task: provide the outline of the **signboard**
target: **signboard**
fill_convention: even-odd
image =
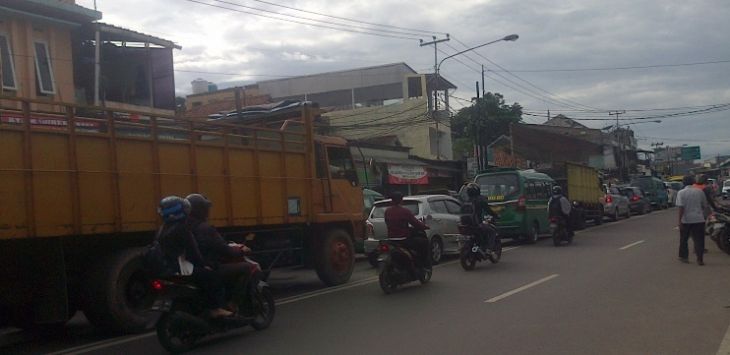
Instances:
[[[68,122],[65,118],[36,116],[35,115],[30,118],[31,125],[36,126],[41,126],[45,128],[57,130],[67,130]],[[21,114],[17,115],[2,114],[0,117],[0,122],[8,124],[24,124],[24,118]],[[98,129],[100,126],[99,122],[79,120],[76,123],[76,127],[80,129],[85,129],[89,130]]]
[[[681,147],[681,159],[687,161],[689,161],[701,159],[701,155],[700,148],[699,146],[689,146],[685,147]]]
[[[467,178],[471,178],[475,177],[478,173],[478,165],[477,158],[473,157],[468,157],[466,158],[467,168]]]
[[[415,185],[427,185],[429,180],[426,170],[423,166],[409,165],[404,165],[388,164],[388,183],[395,185],[406,185],[410,184]]]

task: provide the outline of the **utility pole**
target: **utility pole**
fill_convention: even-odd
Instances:
[[[423,40],[420,40],[420,47],[431,45],[435,46],[434,47],[434,72],[435,74],[433,88],[433,102],[431,114],[432,118],[435,120],[436,130],[436,140],[437,160],[440,160],[440,137],[439,124],[437,115],[438,107],[438,86],[440,81],[439,76],[438,48],[437,45],[439,43],[445,42],[450,40],[449,34],[446,34],[446,38],[439,39],[435,36],[432,37],[432,41],[428,42],[424,42]]]
[[[481,76],[482,90],[482,94],[483,98],[486,94],[485,83],[485,71],[483,63],[481,66]]]
[[[619,166],[619,178],[622,179],[624,178],[624,168],[626,164],[626,160],[623,156],[623,140],[620,136],[620,130],[619,115],[626,113],[625,109],[620,111],[610,111],[609,114],[611,116],[616,115],[616,122],[615,133],[619,148],[618,160],[622,161],[618,164]]]

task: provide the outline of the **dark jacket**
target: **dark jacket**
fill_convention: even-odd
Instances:
[[[481,195],[470,199],[472,207],[472,212],[471,212],[473,223],[478,224],[483,223],[484,219],[488,214],[496,218],[499,217],[497,213],[493,211],[489,205],[488,199]]]
[[[217,231],[217,230],[206,221],[201,221],[191,218],[191,228],[201,254],[203,259],[207,265],[216,268],[220,265],[222,259],[227,258],[235,258],[244,256],[244,252],[238,248],[229,246],[227,242]]]
[[[184,255],[187,260],[193,264],[195,268],[204,267],[205,263],[196,241],[186,221],[180,221],[166,224],[161,227],[156,237],[162,249],[165,259],[165,264],[171,269],[166,271],[173,273],[180,273],[178,257]]]
[[[427,226],[415,217],[413,213],[408,209],[400,205],[395,205],[390,207],[386,210],[384,215],[389,238],[406,238],[411,236],[411,229],[409,225],[413,226],[414,229],[421,230],[426,230]]]

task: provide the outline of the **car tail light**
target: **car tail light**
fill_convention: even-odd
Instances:
[[[631,201],[639,201],[639,197],[635,195],[631,197]]]
[[[611,195],[606,195],[605,200],[606,203],[612,203],[613,201],[613,199]]]
[[[524,195],[518,198],[517,205],[518,210],[525,210],[526,208],[526,199]]]
[[[383,243],[379,245],[379,252],[382,253],[388,253],[390,248],[388,244],[384,243]]]
[[[552,217],[548,220],[552,223],[556,223],[559,222],[559,218],[557,217]]]
[[[164,289],[164,285],[162,281],[157,279],[156,279],[151,282],[151,288],[156,292],[162,292]]]

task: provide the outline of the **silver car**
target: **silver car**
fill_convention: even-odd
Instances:
[[[402,205],[412,211],[416,217],[431,228],[425,232],[429,240],[432,260],[434,264],[440,262],[444,254],[459,253],[458,237],[458,229],[461,213],[461,205],[458,200],[446,195],[420,195],[404,197]],[[376,251],[380,240],[387,239],[387,229],[384,217],[385,211],[391,204],[389,199],[376,202],[367,221],[368,234],[364,244],[364,251],[373,265],[377,255]]]
[[[614,221],[618,220],[620,216],[630,217],[631,212],[628,198],[622,194],[620,190],[616,187],[612,186],[613,187],[605,187],[606,193],[605,197],[602,200],[604,211],[604,215],[607,216]]]

